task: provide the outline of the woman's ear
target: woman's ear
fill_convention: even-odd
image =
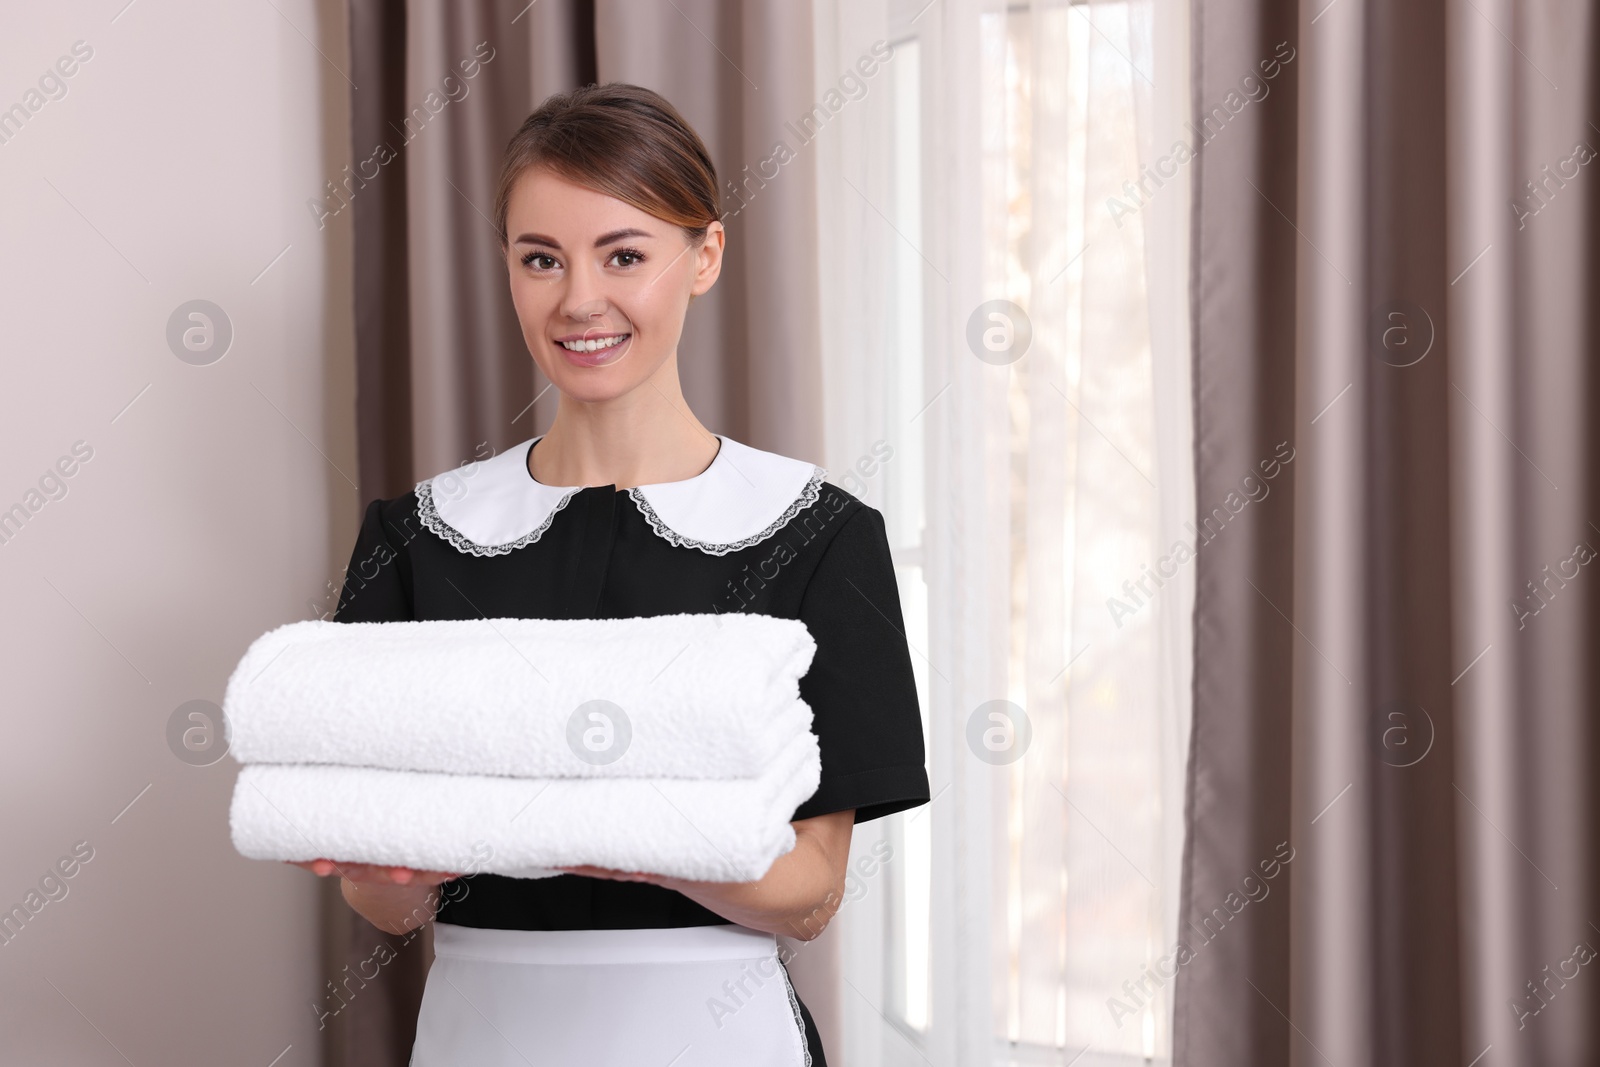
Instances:
[[[708,226],[708,231],[700,240],[700,244],[695,255],[700,262],[696,272],[695,287],[707,292],[719,277],[725,245],[725,230],[720,221],[714,221]],[[695,294],[691,293],[690,298],[691,303]]]

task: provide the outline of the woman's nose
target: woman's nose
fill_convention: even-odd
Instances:
[[[580,268],[571,272],[568,277],[568,284],[563,297],[561,312],[569,318],[583,318],[605,310],[606,301],[603,291],[603,280],[588,270]]]

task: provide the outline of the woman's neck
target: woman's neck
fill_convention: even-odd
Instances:
[[[690,479],[706,470],[721,446],[716,436],[699,422],[680,397],[670,398],[646,386],[651,395],[623,409],[623,398],[603,405],[570,404],[564,396],[554,421],[529,454],[529,470],[535,480],[548,485],[584,486],[615,485],[620,488]]]

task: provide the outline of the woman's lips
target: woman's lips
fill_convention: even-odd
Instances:
[[[618,361],[630,348],[633,334],[629,333],[622,342],[590,352],[574,351],[555,341],[557,348],[572,365],[589,368],[609,365]]]

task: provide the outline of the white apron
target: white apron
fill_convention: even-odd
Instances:
[[[590,1067],[810,1067],[799,1006],[778,955],[775,935],[732,924],[679,928],[549,931],[484,929],[437,921],[434,926],[435,959],[427,976],[410,1067],[544,1067],[557,1064]]]

